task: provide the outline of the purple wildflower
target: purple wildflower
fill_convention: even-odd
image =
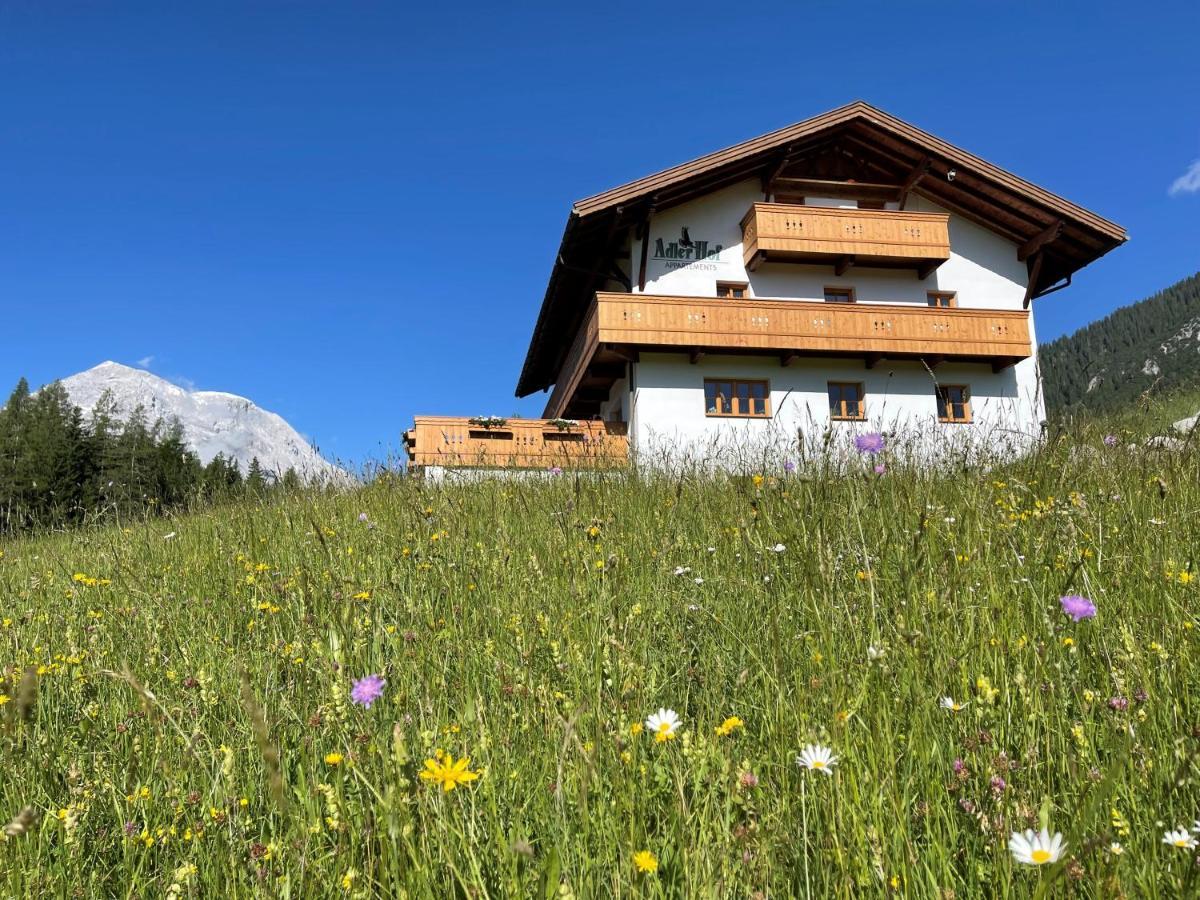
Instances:
[[[1060,598],[1061,609],[1076,622],[1095,617],[1097,609],[1093,601],[1078,595],[1068,595]]]
[[[1007,786],[1005,779],[998,775],[991,777],[990,785],[993,792],[997,795],[1003,794]]]
[[[1119,696],[1115,696],[1108,699],[1108,704],[1111,709],[1115,711],[1123,711],[1127,709],[1129,704],[1127,698]]]
[[[783,468],[786,473],[790,473],[794,472],[796,468],[796,464],[792,461],[789,460],[784,463]]]
[[[381,697],[386,681],[381,675],[371,674],[354,682],[351,692],[351,698],[353,702],[369,709],[374,702]]]
[[[877,475],[882,475],[886,473],[886,465],[881,463],[874,466],[874,473]]]
[[[1117,445],[1119,441],[1118,437],[1114,434],[1107,434],[1103,439],[1104,446],[1113,447]]]
[[[956,775],[962,775],[966,770],[966,766],[964,762],[961,758],[956,758],[953,762],[952,766],[953,770]]]
[[[855,439],[855,447],[860,453],[871,454],[877,454],[883,452],[885,448],[885,440],[882,434],[873,432],[860,435]]]
[[[357,517],[359,522],[366,523],[369,519],[368,515],[364,512],[360,512]]]
[[[549,472],[552,475],[562,475],[563,469],[559,466],[555,465],[555,466],[550,467]]]

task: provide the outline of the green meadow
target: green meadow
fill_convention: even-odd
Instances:
[[[1058,432],[1032,457],[988,466],[961,460],[930,471],[878,456],[853,460],[845,470],[771,468],[734,477],[632,473],[438,485],[391,475],[352,491],[294,491],[175,516],[103,524],[0,542],[0,741],[3,896],[266,897],[1181,897],[1200,893],[1198,850],[1163,840],[1200,818],[1200,539],[1200,452],[1142,450],[1128,428],[1108,447],[1102,431]],[[1045,866],[1021,864],[1007,848],[1012,832],[1043,828],[1062,833],[1067,849]],[[354,682],[374,673],[386,682],[369,707],[351,697]],[[1059,606],[1064,595],[1089,597],[1097,615],[1076,621]],[[796,763],[808,744],[829,748],[835,759],[817,770]],[[643,723],[662,707],[680,722],[663,733]]]

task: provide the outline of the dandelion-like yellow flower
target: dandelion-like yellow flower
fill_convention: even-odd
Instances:
[[[344,760],[343,754],[336,752],[331,752],[325,755],[324,760],[325,764],[332,767],[335,767],[341,764]]]
[[[633,861],[638,871],[642,873],[652,874],[656,872],[658,868],[658,861],[654,854],[648,850],[642,850],[633,854]]]
[[[422,779],[441,785],[446,793],[462,785],[466,784],[479,778],[479,773],[469,770],[470,761],[468,757],[462,757],[456,762],[451,754],[447,753],[438,757],[425,760],[425,768],[419,774]]]

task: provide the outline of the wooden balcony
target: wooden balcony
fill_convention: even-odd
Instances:
[[[547,469],[557,466],[563,468],[612,468],[626,465],[628,460],[628,442],[625,423],[585,421],[569,425],[536,419],[510,419],[492,425],[474,424],[467,418],[419,416],[414,418],[414,427],[405,433],[404,438],[410,466]]]
[[[841,276],[850,265],[914,269],[922,280],[950,257],[949,215],[889,210],[867,210],[852,208],[829,208],[782,204],[754,203],[742,221],[744,257],[747,268],[753,272],[763,261],[775,261],[828,264]]]
[[[598,292],[567,355],[544,415],[590,414],[597,398],[605,396],[614,376],[603,377],[617,361],[634,359],[639,351],[687,352],[694,363],[707,353],[776,355],[784,365],[801,356],[858,357],[870,368],[883,358],[923,359],[932,367],[947,359],[987,363],[998,371],[1032,355],[1028,312],[955,308],[932,308],[918,304],[838,303],[768,299],[724,299]]]

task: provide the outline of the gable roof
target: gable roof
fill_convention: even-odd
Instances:
[[[1029,259],[1033,295],[1046,291],[1127,239],[1125,229],[1114,223],[860,100],[845,106],[581,200],[572,207],[517,387],[517,396],[524,396],[552,385],[592,293],[603,286],[621,230],[641,225],[653,211],[660,211],[752,177],[761,177],[764,185],[784,168],[803,164],[805,157],[834,145],[876,174],[874,181],[905,186],[942,207],[978,223],[1028,249],[1040,248],[1042,252]]]

